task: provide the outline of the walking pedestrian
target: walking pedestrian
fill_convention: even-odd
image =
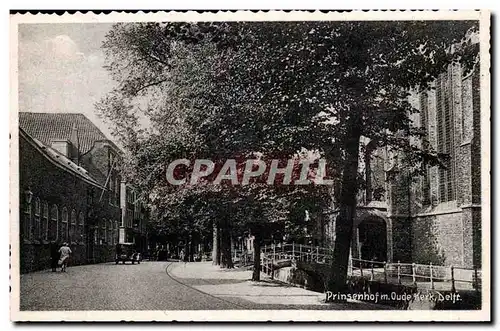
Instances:
[[[59,264],[61,267],[61,272],[66,272],[66,270],[68,262],[69,257],[72,252],[68,244],[69,243],[64,242],[62,247],[59,249],[60,255]]]
[[[52,272],[57,272],[58,262],[60,258],[60,254],[57,243],[56,241],[51,241],[50,246],[51,262],[51,266]]]

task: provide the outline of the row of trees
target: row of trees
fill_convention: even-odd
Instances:
[[[428,148],[422,150],[410,137],[422,138],[422,131],[411,122],[410,115],[416,111],[407,100],[411,89],[427,90],[438,74],[456,60],[471,65],[477,55],[477,49],[467,36],[477,31],[477,22],[458,21],[348,22],[205,22],[145,23],[117,24],[109,31],[103,44],[108,71],[118,84],[96,106],[101,114],[112,123],[117,137],[129,155],[123,169],[139,185],[160,213],[159,218],[165,225],[180,224],[187,231],[206,231],[213,229],[216,258],[223,266],[232,267],[229,236],[251,226],[256,237],[254,279],[259,280],[259,241],[269,222],[289,222],[307,210],[327,213],[332,206],[339,212],[335,222],[336,241],[328,289],[341,292],[345,285],[356,198],[361,183],[358,171],[358,159],[364,151],[360,142],[362,136],[370,140],[372,146],[389,148],[405,157],[411,166],[406,170],[418,172],[423,161],[439,164],[439,155]],[[217,163],[230,159],[299,159],[309,152],[327,160],[334,187],[310,185],[301,186],[273,185],[254,181],[245,186],[215,185],[202,181],[196,185],[171,186],[165,181],[166,166],[174,159],[209,159]]]

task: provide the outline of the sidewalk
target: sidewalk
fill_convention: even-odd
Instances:
[[[181,282],[193,287],[198,290],[216,297],[237,299],[238,302],[250,302],[254,304],[270,305],[305,306],[310,309],[388,309],[388,307],[355,301],[350,302],[343,304],[324,304],[325,294],[311,291],[272,280],[267,276],[261,273],[261,281],[257,282],[251,281],[252,274],[252,270],[234,269],[222,269],[216,266],[213,266],[211,262],[184,263],[175,264],[169,268],[169,273]]]

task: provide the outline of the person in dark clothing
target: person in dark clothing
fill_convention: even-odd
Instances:
[[[52,272],[56,272],[57,270],[58,264],[59,258],[60,260],[59,245],[54,241],[52,241],[50,245],[51,260],[51,264]]]

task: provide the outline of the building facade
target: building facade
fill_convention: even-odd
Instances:
[[[126,182],[122,181],[120,186],[121,196],[120,205],[122,210],[120,231],[119,238],[119,243],[135,243],[138,250],[144,252],[148,251],[147,234],[147,223],[150,217],[149,209],[140,201],[137,189],[131,185],[128,186]]]
[[[55,241],[58,245],[66,242],[70,243],[73,253],[71,264],[99,263],[114,260],[115,245],[120,242],[120,233],[128,224],[123,224],[125,208],[122,208],[122,180],[119,168],[121,157],[121,150],[112,142],[88,119],[82,114],[19,113],[20,132],[19,145],[21,204],[21,271],[26,272],[47,268],[50,258],[50,243]],[[137,228],[140,235],[143,228]]]
[[[421,148],[435,151],[446,156],[443,166],[424,165],[423,175],[414,176],[408,173],[400,161],[401,155],[392,154],[387,148],[372,148],[369,140],[363,142],[364,156],[360,158],[360,172],[364,174],[365,186],[359,193],[351,250],[352,257],[369,260],[410,262],[471,268],[481,266],[481,179],[480,84],[479,67],[468,73],[458,64],[454,64],[438,77],[432,90],[419,93],[413,93],[409,100],[420,112],[412,116],[413,123],[425,129],[426,135],[419,141],[415,141]],[[325,231],[330,241],[334,242],[335,214],[332,222],[327,224]]]

